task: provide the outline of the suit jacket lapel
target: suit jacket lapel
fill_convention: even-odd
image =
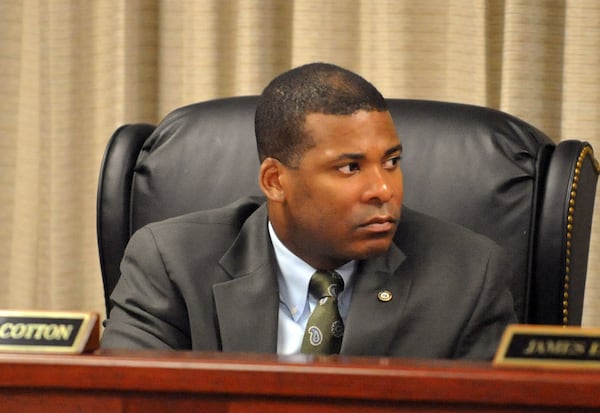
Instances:
[[[393,243],[390,251],[385,255],[361,263],[361,267],[356,275],[350,310],[346,322],[341,354],[366,355],[384,355],[389,353],[389,349],[397,333],[399,321],[405,306],[412,280],[410,276],[404,272],[396,272],[407,256]]]
[[[223,351],[238,352],[264,352],[275,353],[277,349],[277,332],[279,297],[277,279],[273,264],[273,255],[267,229],[266,205],[262,206],[248,218],[233,245],[220,261],[220,265],[233,279],[213,286],[217,316]]]

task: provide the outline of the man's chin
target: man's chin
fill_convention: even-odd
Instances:
[[[367,245],[362,248],[358,251],[356,255],[353,259],[363,260],[373,258],[387,253],[389,249],[391,244],[391,240],[378,240],[378,242],[371,242]]]

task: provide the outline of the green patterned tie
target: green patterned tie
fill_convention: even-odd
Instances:
[[[344,329],[343,322],[338,309],[338,303],[337,296],[344,288],[344,282],[341,276],[335,271],[317,271],[311,278],[309,286],[309,293],[318,300],[316,306],[308,320],[302,345],[301,352],[307,354],[338,354],[340,351]]]

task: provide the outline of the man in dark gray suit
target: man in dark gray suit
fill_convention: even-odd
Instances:
[[[310,314],[323,301],[309,294],[310,278],[315,271],[336,272],[343,280],[343,290],[335,297],[344,328],[340,354],[407,357],[491,359],[506,324],[516,321],[509,286],[511,279],[502,249],[488,239],[455,225],[438,221],[402,206],[403,182],[400,164],[402,146],[385,101],[373,85],[354,73],[333,65],[317,63],[294,68],[273,80],[263,92],[256,111],[255,128],[260,161],[259,184],[266,198],[247,198],[217,210],[197,212],[146,226],[131,237],[121,267],[121,278],[112,296],[113,306],[101,343],[103,348],[156,348],[216,351],[263,352],[292,354],[300,352]]]

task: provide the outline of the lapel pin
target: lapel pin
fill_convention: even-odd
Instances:
[[[391,291],[387,290],[383,290],[379,292],[378,293],[378,299],[382,302],[388,302],[392,300],[393,296]]]

